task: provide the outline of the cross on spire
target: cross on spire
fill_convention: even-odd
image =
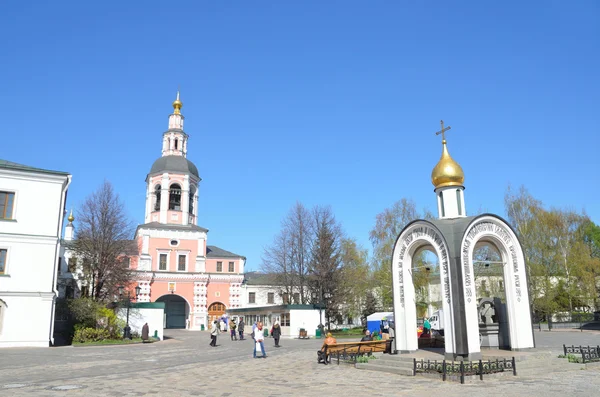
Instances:
[[[442,143],[446,143],[445,136],[445,132],[451,129],[451,127],[449,126],[445,128],[444,127],[444,123],[442,119],[440,122],[441,126],[441,130],[436,132],[436,135],[442,135]]]

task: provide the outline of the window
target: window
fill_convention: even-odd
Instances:
[[[161,201],[161,185],[157,185],[155,188],[155,193],[154,193],[156,198],[155,201],[154,211],[160,211]]]
[[[178,271],[185,271],[186,269],[186,255],[179,255],[178,260]]]
[[[270,292],[268,294],[268,302],[266,303],[270,304],[274,304],[274,293]]]
[[[283,300],[283,304],[289,304],[289,295],[288,293],[284,293],[282,296]]]
[[[170,189],[169,200],[169,210],[173,210],[180,211],[181,209],[181,189],[180,185],[176,184],[173,184]]]
[[[352,324],[354,323],[353,321],[353,317],[349,315],[348,318],[347,324],[348,322],[348,324]]]
[[[177,240],[170,240],[170,245],[173,246],[177,246],[179,245],[179,241]]]
[[[458,188],[456,191],[457,204],[458,208],[458,215],[461,215],[462,209],[462,205],[460,191]]]
[[[230,272],[234,272],[234,262],[229,262],[229,267],[228,271]]]
[[[167,254],[160,254],[159,259],[159,270],[167,270]]]
[[[502,290],[503,288],[503,281],[499,281],[498,284],[500,289]]]
[[[8,192],[0,192],[0,219],[13,219],[14,193]]]
[[[442,217],[445,217],[445,212],[443,196],[442,192],[440,192],[439,195],[440,198],[441,214]]]
[[[125,257],[124,260],[125,268],[130,269],[131,267],[131,258],[129,257]]]
[[[290,314],[288,313],[283,313],[281,316],[281,326],[290,326]]]
[[[0,274],[5,274],[6,270],[7,254],[7,249],[0,249]]]
[[[175,139],[174,142],[174,149],[177,150],[178,150],[178,139]]]
[[[73,257],[68,259],[67,270],[67,271],[71,273],[75,273],[77,268],[77,259]]]
[[[59,273],[62,273],[62,268],[61,270],[62,264],[62,257],[59,257],[58,265],[58,269]]]
[[[294,293],[293,296],[293,303],[295,304],[299,304],[300,302],[300,297],[299,293]]]
[[[222,266],[222,262],[218,261],[220,262],[217,262],[217,267],[216,271],[218,272],[222,272],[223,271]]]
[[[486,284],[486,280],[481,280],[481,289],[485,291],[487,286]]]
[[[255,292],[249,292],[249,303],[254,304],[252,303],[256,303],[255,300]]]

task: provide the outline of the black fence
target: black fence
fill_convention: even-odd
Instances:
[[[448,375],[460,376],[460,383],[464,385],[465,376],[479,376],[479,380],[483,380],[483,376],[498,373],[512,371],[513,375],[517,376],[515,359],[513,356],[511,359],[493,360],[465,361],[456,361],[420,360],[414,359],[414,374],[421,373],[436,373],[442,375],[442,380],[446,382]]]
[[[570,354],[575,355],[581,355],[581,363],[596,362],[600,362],[600,345],[595,347],[593,346],[575,346],[573,345],[569,346],[563,345],[564,355],[567,356]]]
[[[533,323],[534,329],[541,331],[550,331],[554,329],[579,329],[583,331],[585,329],[600,329],[600,312],[561,312],[563,313],[545,314],[540,314],[538,313],[533,315]]]

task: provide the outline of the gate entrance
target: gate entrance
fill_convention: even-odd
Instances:
[[[156,300],[156,302],[165,302],[165,316],[164,327],[168,329],[182,329],[186,328],[186,321],[189,311],[187,303],[180,295],[169,294],[171,295],[165,295]]]
[[[211,324],[216,320],[218,321],[225,313],[225,305],[219,302],[214,302],[216,303],[211,304],[208,309],[208,319],[209,321],[208,326],[210,327]]]

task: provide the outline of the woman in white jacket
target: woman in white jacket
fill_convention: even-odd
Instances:
[[[257,348],[259,348],[262,352],[262,358],[267,358],[264,346],[264,335],[263,326],[262,322],[259,322],[254,332],[254,337],[255,343],[253,356],[256,358]]]

